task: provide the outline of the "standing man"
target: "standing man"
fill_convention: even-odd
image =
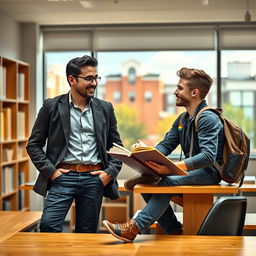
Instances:
[[[94,97],[94,92],[101,78],[97,73],[97,67],[98,63],[96,59],[87,55],[75,58],[69,61],[66,67],[66,74],[70,89],[69,93],[45,100],[44,104],[40,110],[27,145],[27,151],[33,163],[40,173],[34,187],[34,191],[46,197],[43,213],[41,220],[40,227],[40,232],[61,232],[63,228],[63,223],[66,215],[74,199],[76,204],[76,223],[75,232],[96,233],[98,221],[103,196],[113,199],[119,198],[118,185],[116,179],[121,167],[121,163],[108,155],[106,151],[110,149],[114,142],[122,145],[119,134],[117,130],[117,124],[113,108],[111,103],[103,101]],[[43,150],[47,140],[46,152]]]
[[[205,98],[212,84],[212,79],[202,70],[183,68],[177,72],[180,79],[174,93],[176,97],[176,105],[185,107],[187,111],[176,119],[172,127],[165,137],[156,147],[163,155],[169,155],[180,143],[186,159],[177,163],[181,169],[189,171],[189,176],[168,176],[170,170],[165,166],[150,161],[147,164],[159,173],[167,175],[156,184],[159,186],[196,185],[209,185],[218,184],[221,179],[217,169],[214,166],[215,160],[221,166],[224,141],[223,126],[217,114],[211,111],[205,111],[201,113],[198,122],[198,134],[195,130],[194,125],[194,120],[198,112],[203,108],[207,106]],[[173,194],[141,194],[147,203],[146,207],[135,217],[126,223],[114,224],[106,220],[103,223],[110,233],[119,239],[128,242],[132,242],[138,233],[141,233],[156,221],[158,222],[166,234],[182,234],[182,225],[177,219],[169,203]],[[127,182],[126,186],[132,189],[135,184],[141,182],[145,178],[140,176],[136,179]],[[141,141],[132,146],[137,147],[141,145]],[[194,149],[192,150],[191,143]]]

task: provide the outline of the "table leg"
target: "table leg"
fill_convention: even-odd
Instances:
[[[202,223],[213,203],[213,194],[183,194],[183,227],[184,235],[196,235]]]

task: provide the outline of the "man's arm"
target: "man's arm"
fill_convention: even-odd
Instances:
[[[43,149],[44,146],[48,137],[48,132],[50,119],[50,115],[49,100],[46,100],[40,110],[37,117],[30,136],[27,147],[26,148],[29,155],[32,161],[35,166],[43,176],[47,179],[49,179],[53,174],[56,170],[56,168],[49,159],[46,155]]]
[[[110,123],[107,141],[107,146],[106,150],[108,151],[113,145],[113,142],[123,146],[122,142],[121,141],[120,136],[117,130],[117,123],[112,104],[110,104],[110,115],[109,119]],[[118,174],[120,171],[123,163],[109,155],[108,156],[109,163],[108,166],[104,171],[114,179],[116,179]]]
[[[214,164],[214,162],[216,159],[219,140],[218,142],[219,133],[223,126],[218,116],[214,113],[210,111],[204,111],[200,116],[198,123],[198,141],[201,152],[193,157],[185,159],[184,161],[188,169],[188,170],[192,170],[202,168],[209,167]]]

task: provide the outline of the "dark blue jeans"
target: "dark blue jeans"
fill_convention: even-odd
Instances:
[[[97,230],[98,221],[102,200],[104,187],[98,175],[92,175],[88,172],[77,172],[71,171],[68,173],[64,173],[53,181],[51,185],[47,196],[45,202],[43,213],[41,220],[40,227],[40,232],[61,232],[63,228],[63,223],[69,209],[74,199],[75,199],[76,209],[76,221],[75,232],[82,233],[95,233]]]
[[[145,231],[146,229],[156,221],[157,221],[165,232],[165,233],[170,234],[177,229],[182,227],[181,223],[177,219],[172,208],[169,203],[172,196],[176,194],[141,194],[147,204],[143,210],[134,218],[141,232]],[[199,170],[190,171],[188,176],[167,176],[163,178],[158,182],[158,186],[167,186],[190,185],[212,185],[220,183],[220,177],[217,171],[215,172],[210,169],[197,169]]]

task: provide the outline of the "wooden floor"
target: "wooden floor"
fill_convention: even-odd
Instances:
[[[10,238],[0,243],[0,256],[28,256],[32,255],[41,256],[54,256],[107,255],[115,256],[152,255],[156,256],[159,255],[196,255],[200,256],[205,255],[238,256],[242,255],[247,256],[256,256],[256,237],[224,237],[202,236],[170,236],[164,235],[160,236],[150,235],[141,235],[137,237],[134,243],[125,243],[116,239],[111,234],[93,234],[57,233],[18,233]]]

